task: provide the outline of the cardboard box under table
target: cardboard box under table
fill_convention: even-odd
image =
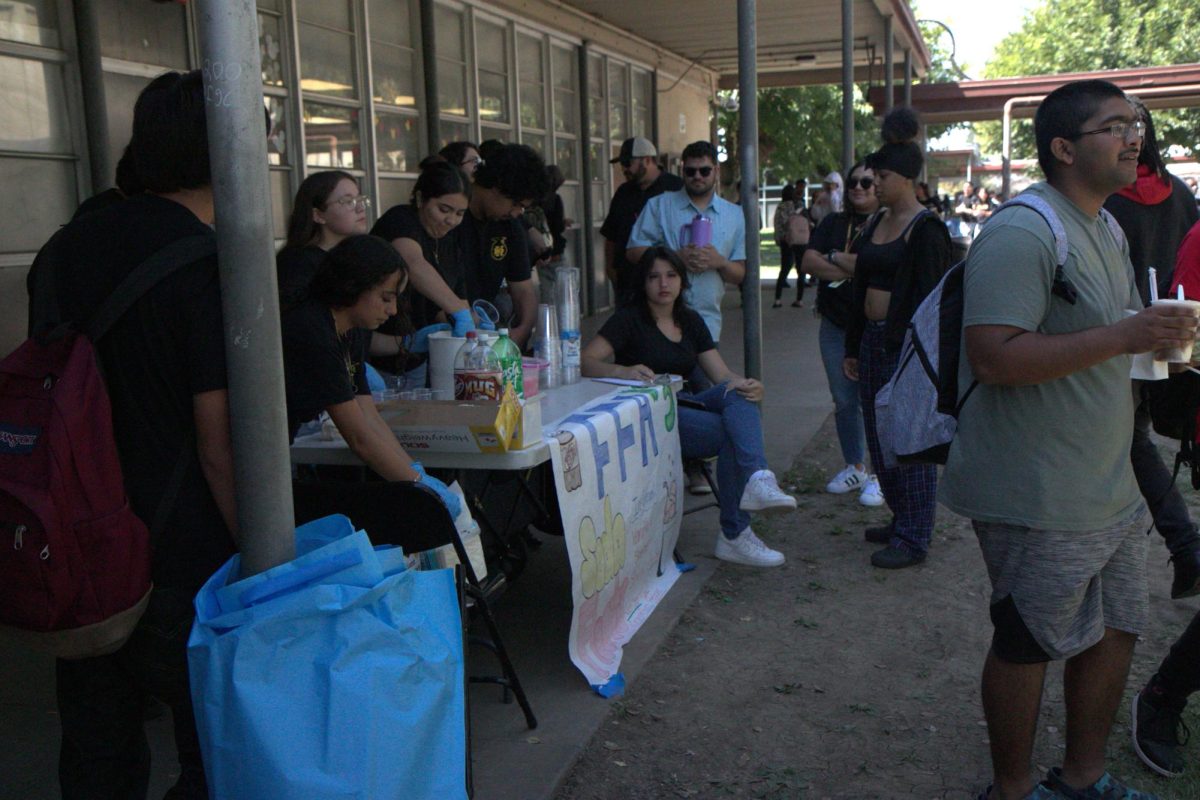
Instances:
[[[407,452],[419,460],[423,452],[444,452],[498,454],[524,449],[542,442],[541,407],[540,398],[536,397],[521,403],[514,400],[501,402],[423,401],[395,400],[379,405],[379,413]]]

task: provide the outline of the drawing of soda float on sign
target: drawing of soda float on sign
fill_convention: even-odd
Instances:
[[[582,486],[582,478],[579,449],[574,435],[567,431],[560,431],[555,435],[561,449],[564,484],[568,492],[574,491]]]

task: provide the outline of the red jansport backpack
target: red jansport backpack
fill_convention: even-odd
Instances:
[[[30,338],[0,363],[0,632],[63,658],[82,658],[114,652],[126,641],[146,608],[151,588],[151,535],[144,521],[131,512],[113,433],[111,408],[93,346],[136,300],[168,274],[216,251],[212,236],[191,236],[172,243],[135,268],[98,311],[86,337],[60,325],[50,336]],[[156,528],[166,521],[192,452],[188,447],[177,463],[155,517]],[[54,270],[52,253],[46,269]],[[43,284],[54,286],[51,274]]]

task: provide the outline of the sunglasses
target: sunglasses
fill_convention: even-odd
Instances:
[[[856,179],[850,179],[847,183],[847,189],[854,189],[860,187],[863,189],[870,189],[874,184],[874,178],[866,177]]]
[[[684,167],[684,172],[687,177],[694,177],[698,174],[703,177],[708,177],[713,171],[713,166],[703,166],[701,167]]]

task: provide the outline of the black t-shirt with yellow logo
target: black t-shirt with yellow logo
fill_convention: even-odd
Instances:
[[[493,302],[504,279],[511,283],[529,280],[531,276],[531,265],[526,231],[519,220],[480,221],[468,211],[461,224],[462,262],[465,268],[468,300],[484,299]]]

